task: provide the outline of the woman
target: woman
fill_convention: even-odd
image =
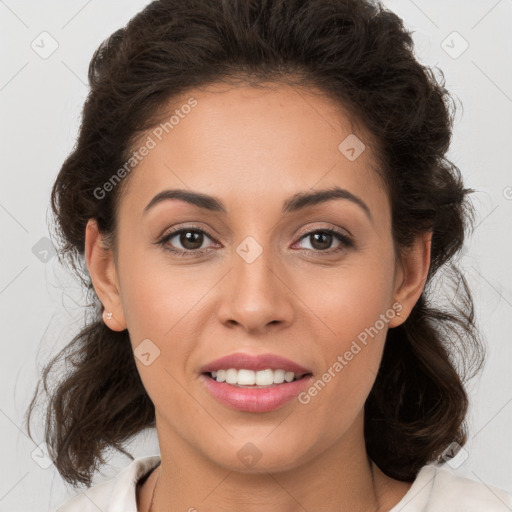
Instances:
[[[52,205],[62,239],[62,256],[67,256],[90,291],[94,311],[81,332],[43,371],[45,385],[53,364],[64,358],[73,365],[50,396],[46,437],[57,469],[68,483],[90,485],[108,447],[124,451],[123,444],[145,428],[156,427],[161,455],[137,458],[115,478],[97,485],[65,503],[59,510],[147,511],[314,510],[334,511],[499,510],[512,506],[512,497],[502,490],[456,476],[443,467],[467,440],[465,419],[469,401],[463,384],[482,366],[482,350],[474,323],[471,294],[453,259],[462,246],[471,217],[471,207],[457,167],[446,158],[453,120],[448,93],[429,70],[414,59],[411,37],[398,17],[378,4],[360,0],[328,1],[164,0],[151,3],[96,50],[89,71],[91,91],[85,105],[78,143],[63,165],[52,190]],[[430,286],[441,274],[457,288],[452,310],[435,306]],[[464,353],[465,372],[457,373],[452,358],[457,342]]]

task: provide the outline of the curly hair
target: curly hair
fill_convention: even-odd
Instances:
[[[50,196],[59,242],[59,262],[70,265],[85,287],[89,303],[81,330],[44,368],[27,413],[26,422],[30,436],[30,417],[37,402],[41,381],[49,397],[45,421],[45,439],[57,470],[68,483],[91,485],[93,474],[105,461],[102,455],[107,448],[114,448],[133,458],[122,446],[136,434],[155,425],[155,410],[137,371],[128,331],[113,332],[101,320],[102,309],[84,262],[85,228],[88,220],[95,217],[102,235],[115,241],[118,200],[131,176],[99,200],[94,193],[129,159],[136,137],[157,123],[171,99],[193,88],[224,81],[244,80],[255,84],[280,82],[298,86],[314,86],[349,112],[375,142],[374,156],[390,197],[393,241],[399,249],[407,248],[418,234],[432,231],[431,264],[423,292],[404,323],[388,331],[379,372],[365,404],[364,433],[368,455],[388,477],[411,482],[424,464],[438,460],[451,442],[467,443],[466,415],[469,403],[464,383],[481,369],[485,354],[476,324],[472,296],[456,258],[473,224],[474,212],[458,168],[445,157],[451,140],[455,106],[443,79],[415,59],[412,36],[399,17],[374,0],[161,0],[152,2],[99,46],[91,60],[88,73],[90,91],[84,105],[77,143],[61,167]],[[439,280],[453,292],[444,305],[434,302],[434,285]],[[48,382],[59,361],[69,364],[48,394]]]

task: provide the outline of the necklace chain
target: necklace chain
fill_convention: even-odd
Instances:
[[[160,467],[158,476],[152,493],[151,500],[148,512],[152,512],[153,503],[155,494],[156,488],[157,487],[161,472],[161,467]]]

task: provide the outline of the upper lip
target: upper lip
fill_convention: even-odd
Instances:
[[[205,365],[200,369],[201,373],[206,373],[223,369],[228,369],[232,368],[239,369],[247,369],[255,371],[269,369],[281,369],[292,372],[299,377],[313,372],[295,362],[284,357],[268,353],[267,354],[253,355],[245,353],[234,353],[215,360]]]

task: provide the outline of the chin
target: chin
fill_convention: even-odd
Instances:
[[[237,439],[231,438],[229,442],[213,447],[210,443],[205,454],[213,462],[229,471],[248,474],[275,473],[292,469],[306,462],[307,453],[304,449],[304,437],[298,432],[291,436],[289,431],[284,431],[280,437],[276,432],[269,435],[270,430],[266,429],[266,433],[252,436],[247,432]]]

